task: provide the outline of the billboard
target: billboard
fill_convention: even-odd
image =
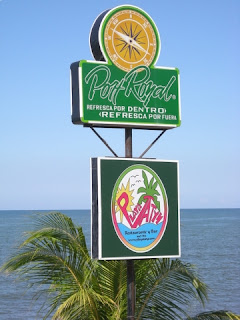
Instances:
[[[134,259],[168,257],[180,257],[179,195],[178,172],[178,161],[171,161],[147,159],[105,158],[91,158],[92,178],[92,258],[107,260],[116,259]]]
[[[177,68],[155,67],[161,48],[161,43],[159,33],[154,22],[148,14],[140,8],[129,5],[124,5],[105,11],[98,16],[93,25],[90,35],[90,45],[95,61],[81,60],[71,64],[71,105],[72,123],[87,126],[114,127],[152,129],[166,129],[178,127],[181,123],[180,84],[179,70]]]

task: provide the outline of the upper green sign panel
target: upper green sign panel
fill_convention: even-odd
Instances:
[[[93,25],[90,36],[90,44],[94,58],[100,62],[79,61],[71,65],[71,80],[72,120],[74,124],[82,124],[88,126],[113,127],[129,127],[157,129],[164,129],[177,127],[181,124],[180,105],[179,70],[176,68],[154,67],[160,52],[161,41],[158,31],[153,21],[147,13],[135,6],[125,5],[101,13]]]

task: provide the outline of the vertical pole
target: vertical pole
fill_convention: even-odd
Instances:
[[[128,260],[126,261],[127,265],[127,298],[128,306],[127,310],[128,314],[127,319],[132,320],[136,319],[135,318],[135,277],[134,264],[134,260]]]
[[[126,128],[125,131],[125,157],[128,158],[132,158],[132,128]]]
[[[130,320],[134,320],[135,316],[135,277],[134,264],[134,260],[128,260],[126,261],[127,265],[127,301],[128,305],[127,312],[127,319]],[[125,157],[128,158],[132,158],[132,128],[126,128],[125,131]]]

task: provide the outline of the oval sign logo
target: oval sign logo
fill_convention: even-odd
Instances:
[[[112,209],[112,220],[116,233],[123,244],[129,249],[135,252],[148,252],[156,246],[162,238],[165,231],[168,219],[168,201],[166,192],[163,184],[157,173],[147,166],[139,164],[136,164],[124,170],[117,180],[113,190],[111,207]]]

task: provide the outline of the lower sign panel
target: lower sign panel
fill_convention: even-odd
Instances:
[[[168,257],[180,257],[180,228],[179,203],[178,161],[150,160],[118,158],[91,158],[92,180],[92,257],[100,260],[115,259],[134,259]]]

